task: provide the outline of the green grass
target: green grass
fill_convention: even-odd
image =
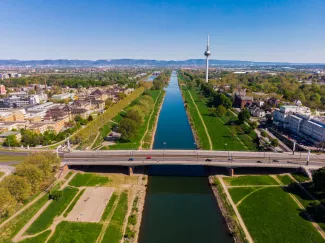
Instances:
[[[61,215],[65,209],[77,193],[78,189],[73,188],[69,187],[66,187],[63,191],[63,193],[62,198],[58,201],[52,201],[49,205],[43,212],[33,223],[27,230],[26,233],[29,234],[34,234],[42,231],[46,229],[52,224],[55,217]]]
[[[67,180],[72,176],[73,172],[71,171],[69,172],[68,173],[64,178],[66,180]]]
[[[188,90],[192,95],[193,99],[197,106],[208,130],[213,146],[213,150],[227,150],[246,151],[247,149],[235,136],[237,135],[231,130],[232,126],[229,126],[224,123],[223,120],[218,117],[210,115],[209,108],[206,104],[206,99],[202,96],[195,90]],[[227,144],[227,146],[224,145]]]
[[[73,201],[70,205],[66,211],[65,211],[63,216],[66,217],[67,217],[67,215],[71,212],[75,205],[83,194],[86,189],[82,189],[77,195],[74,199]]]
[[[255,242],[271,243],[276,242],[283,242],[291,243],[301,242],[308,243],[325,242],[321,236],[316,230],[311,223],[299,215],[300,209],[294,200],[280,187],[269,187],[254,193],[247,197],[238,207],[238,209],[249,231]]]
[[[108,147],[111,150],[121,150],[134,149],[138,149],[140,146],[140,142],[146,131],[148,123],[152,125],[155,123],[150,121],[154,119],[149,119],[151,112],[155,110],[155,108],[159,106],[159,102],[157,102],[155,106],[153,106],[149,113],[144,117],[144,120],[140,127],[137,130],[135,134],[131,139],[131,141],[127,142],[123,142],[117,141],[117,143]],[[154,103],[158,97],[160,90],[149,90],[148,93],[153,99]],[[132,107],[132,104],[126,109],[126,110]],[[120,118],[119,120],[116,122],[120,122]],[[154,117],[153,115],[152,118]],[[150,130],[150,125],[149,128]]]
[[[115,202],[118,197],[119,196],[115,193],[113,193],[110,199],[108,204],[107,204],[105,209],[102,215],[101,220],[102,221],[106,220],[110,213]]]
[[[290,176],[286,175],[279,175],[277,176],[280,181],[285,185],[289,185],[293,183],[294,183],[294,182]]]
[[[317,222],[321,228],[325,231],[325,210],[324,208],[320,206],[320,202],[317,200],[313,200],[305,191],[300,188],[298,184],[297,185],[296,183],[284,189],[288,192],[294,195],[301,203],[306,209],[309,214],[314,218],[315,222]]]
[[[266,175],[262,175],[260,176],[244,176],[228,177],[224,177],[223,179],[227,185],[234,186],[254,185],[278,185],[277,181],[276,181],[270,176]]]
[[[123,192],[120,197],[118,204],[111,219],[110,223],[104,235],[103,241],[101,242],[118,243],[122,239],[123,235],[123,223],[125,219],[128,208],[128,196],[127,192]]]
[[[5,173],[0,171],[0,179],[4,174],[5,176]]]
[[[98,186],[107,184],[109,182],[109,178],[104,176],[97,175],[92,173],[86,173],[80,174],[75,175],[73,179],[69,182],[69,185],[77,187],[86,186]]]
[[[34,237],[28,238],[22,241],[18,241],[21,243],[44,243],[47,239],[51,232],[51,230],[48,230]]]
[[[96,242],[97,239],[100,233],[102,226],[101,224],[93,223],[89,223],[71,222],[63,221],[56,226],[56,230],[52,237],[49,239],[48,243],[91,243]]]
[[[150,148],[153,134],[153,131],[156,124],[156,119],[158,115],[159,109],[162,104],[163,99],[165,94],[165,91],[161,91],[161,93],[160,92],[156,92],[156,98],[152,93],[151,97],[152,96],[156,102],[156,104],[153,109],[151,119],[147,122],[149,122],[149,128],[147,133],[143,141],[142,148],[147,149],[149,149]],[[159,95],[160,93],[160,96],[157,95]],[[153,92],[152,90],[151,92]]]
[[[261,187],[240,187],[236,188],[228,188],[228,190],[234,203],[236,204],[246,196],[251,193],[259,189],[261,189]]]
[[[48,201],[48,196],[47,194],[43,196],[32,205],[26,209],[16,217],[14,218],[2,227],[0,231],[0,242],[3,243],[7,243],[11,242],[11,239],[22,229],[25,224],[29,222],[29,221],[37,211],[39,211],[42,206]]]
[[[210,146],[208,138],[201,120],[192,100],[189,91],[184,86],[182,89],[184,100],[185,98],[186,104],[186,108],[188,112],[190,115],[190,121],[191,125],[195,131],[199,139],[199,144],[200,148],[207,150],[209,150]]]
[[[304,174],[305,173],[299,172],[295,172],[297,173],[292,173],[292,176],[299,182],[305,182],[310,180],[309,177]]]

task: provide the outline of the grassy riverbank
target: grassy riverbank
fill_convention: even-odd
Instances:
[[[237,119],[229,110],[224,116],[219,117],[212,115],[207,104],[208,100],[196,89],[189,89],[183,85],[181,88],[186,104],[186,108],[190,117],[192,124],[192,128],[197,136],[200,144],[200,148],[209,150],[210,149],[208,137],[209,135],[212,143],[212,149],[214,150],[251,151],[257,151],[257,144],[253,142],[253,138],[248,134],[242,134],[238,135],[236,131],[236,127],[234,124]],[[207,129],[208,135],[203,128],[202,122],[200,118],[200,114]],[[195,102],[196,108],[194,105]]]
[[[292,193],[289,186],[292,181],[289,176],[285,175],[277,176],[248,176],[228,177],[222,178],[234,204],[236,209],[238,210],[251,236],[255,242],[316,242],[325,242],[320,232],[318,232],[317,225],[314,221],[311,222],[305,213],[304,203],[299,203],[302,199],[297,196],[297,193]],[[302,189],[295,187],[301,193]],[[307,198],[305,196],[301,198]]]
[[[129,141],[124,141],[118,140],[116,144],[103,148],[108,149],[114,150],[119,149],[137,149],[140,147],[146,149],[150,148],[152,135],[156,124],[159,108],[163,99],[165,92],[162,90],[148,90],[144,96],[149,96],[152,98],[152,102],[144,112],[146,114],[143,119],[143,121],[140,126],[136,131],[134,135],[130,139]],[[136,106],[138,102],[135,102],[125,109],[125,113],[126,112]],[[141,103],[141,96],[139,100]]]

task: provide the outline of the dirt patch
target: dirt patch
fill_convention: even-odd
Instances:
[[[103,187],[88,187],[85,191],[72,210],[69,214],[66,219],[69,221],[90,222],[99,222],[107,204],[115,188]]]

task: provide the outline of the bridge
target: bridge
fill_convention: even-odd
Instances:
[[[252,152],[230,151],[193,150],[123,150],[101,151],[73,151],[67,152],[60,152],[59,154],[62,159],[63,163],[71,166],[75,165],[82,166],[100,165],[123,166],[129,167],[130,174],[133,173],[133,168],[136,166],[159,165],[199,165],[225,167],[229,169],[231,176],[233,173],[233,169],[240,167],[273,168],[301,168],[307,172],[325,166],[325,155],[305,153],[292,153],[287,152],[283,153],[265,152]]]

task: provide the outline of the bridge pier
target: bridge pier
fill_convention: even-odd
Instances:
[[[231,178],[232,177],[234,176],[234,169],[232,168],[228,168],[228,174]]]
[[[133,176],[134,168],[134,166],[129,166],[128,169],[129,176]]]

